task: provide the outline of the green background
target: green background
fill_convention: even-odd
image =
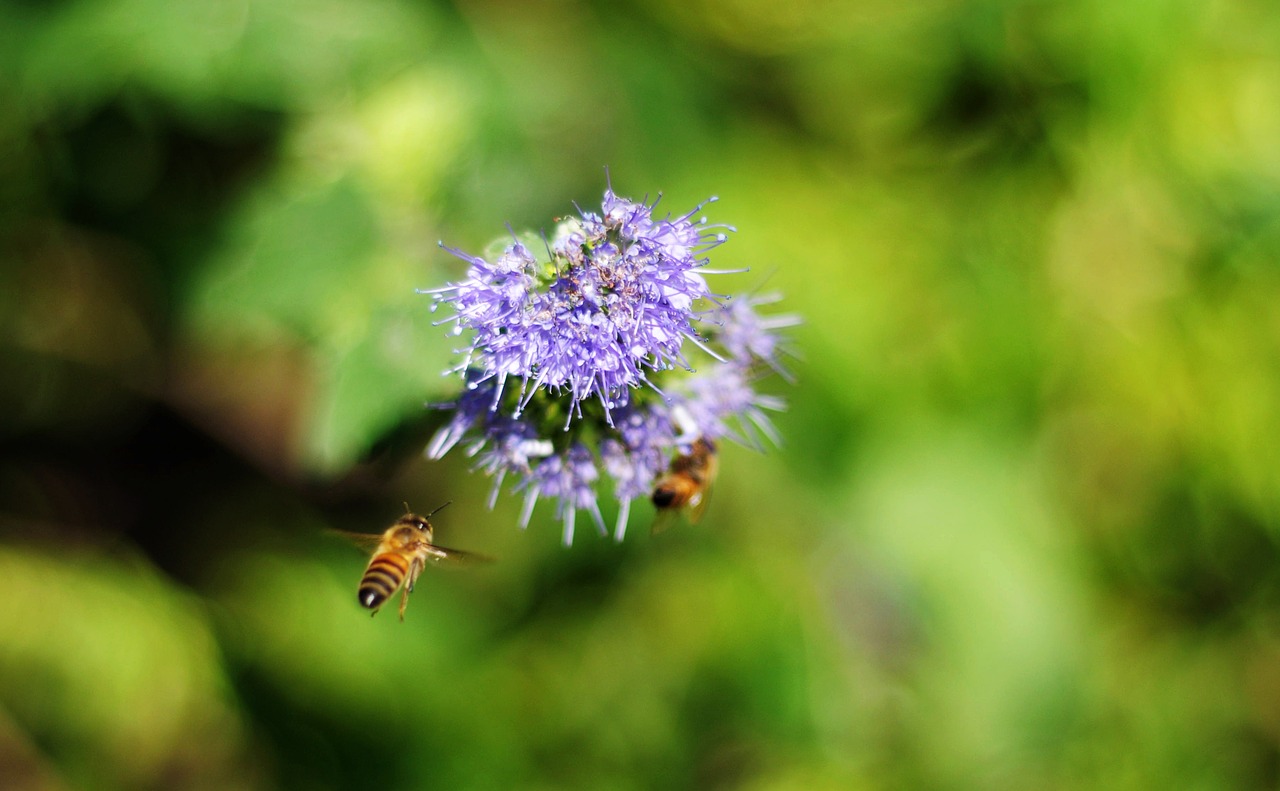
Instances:
[[[359,0],[9,0],[0,6],[0,780],[5,789],[1224,789],[1280,786],[1280,8],[1259,1],[669,0],[640,3]],[[581,527],[569,550],[545,504],[526,533],[516,529],[517,498],[484,509],[487,483],[459,452],[432,464],[419,451],[442,416],[422,404],[450,396],[451,342],[414,289],[441,285],[463,269],[436,241],[479,252],[510,225],[535,230],[600,199],[607,167],[616,191],[680,213],[715,194],[709,217],[740,229],[714,255],[718,291],[780,290],[805,323],[791,332],[797,383],[761,382],[791,404],[776,420],[786,444],[765,454],[730,445],[706,519],[650,538],[650,508],[638,503],[622,546]],[[444,502],[437,539],[500,558],[488,568],[424,575],[402,625],[391,612],[371,620],[354,601],[365,557],[328,531],[378,532],[409,506],[423,512]]]

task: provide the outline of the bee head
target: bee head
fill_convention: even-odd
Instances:
[[[675,499],[676,493],[672,488],[664,486],[659,486],[652,493],[651,499],[656,508],[666,508],[671,506]]]
[[[413,524],[423,531],[430,532],[431,526],[428,520],[441,510],[451,504],[452,500],[447,502],[433,510],[424,517],[409,512],[408,507],[406,502],[406,515],[400,521]]]

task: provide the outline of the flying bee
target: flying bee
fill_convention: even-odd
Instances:
[[[715,444],[704,436],[694,441],[689,453],[674,456],[667,471],[656,483],[651,498],[659,514],[652,527],[655,533],[665,529],[673,516],[683,510],[688,509],[690,522],[695,523],[701,518],[709,498],[709,493],[718,469],[718,462]]]
[[[383,604],[399,589],[403,588],[399,609],[400,620],[403,621],[409,595],[413,591],[417,578],[428,563],[484,562],[490,559],[481,555],[440,546],[433,543],[433,528],[428,518],[451,503],[447,502],[424,517],[408,511],[381,535],[345,534],[361,543],[374,546],[373,554],[360,581],[357,594],[359,603],[375,615]]]

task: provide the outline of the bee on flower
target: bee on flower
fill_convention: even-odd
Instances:
[[[779,438],[767,412],[783,409],[783,401],[753,388],[760,376],[773,370],[788,378],[780,331],[799,322],[793,315],[760,315],[755,308],[777,301],[776,295],[736,298],[711,291],[705,276],[731,273],[709,270],[707,253],[725,242],[731,226],[711,225],[700,213],[714,198],[677,217],[655,217],[653,204],[623,199],[608,189],[600,210],[562,219],[540,250],[514,236],[492,260],[445,248],[469,265],[464,279],[424,292],[451,311],[451,334],[466,338],[459,364],[447,374],[461,378],[460,396],[441,406],[452,413],[426,449],[437,460],[459,445],[492,480],[490,508],[507,480],[524,498],[519,525],[526,528],[539,499],[553,499],[566,546],[573,541],[577,512],[585,511],[601,534],[608,534],[597,499],[602,475],[611,479],[619,511],[614,537],[622,541],[634,498],[649,498],[673,459],[724,438],[762,449],[762,436],[777,445]]]

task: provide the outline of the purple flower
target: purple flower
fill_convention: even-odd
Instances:
[[[521,528],[526,528],[534,506],[541,495],[558,499],[556,515],[563,523],[563,542],[567,545],[572,543],[577,509],[588,509],[602,535],[607,533],[596,499],[594,485],[599,476],[592,452],[581,444],[573,444],[562,454],[548,456],[536,466],[518,488],[527,491],[520,521]]]
[[[596,489],[602,472],[611,478],[620,513],[614,536],[623,538],[632,499],[648,495],[673,453],[699,437],[728,437],[759,448],[761,435],[777,444],[778,434],[764,411],[783,408],[780,399],[756,393],[752,383],[769,368],[785,374],[777,331],[797,322],[792,316],[761,317],[755,309],[777,297],[733,299],[713,294],[706,283],[706,252],[724,242],[726,236],[697,215],[706,203],[679,217],[654,217],[654,204],[630,201],[606,190],[600,214],[584,211],[558,224],[540,257],[515,237],[493,262],[446,247],[469,265],[464,280],[425,293],[452,309],[452,334],[469,337],[455,372],[463,375],[464,391],[445,407],[453,414],[428,445],[427,456],[438,459],[459,444],[494,481],[489,500],[490,508],[509,473],[525,497],[520,523],[526,526],[539,499],[554,499],[566,544],[572,541],[577,510],[587,509],[601,533],[605,532]]]
[[[775,446],[782,442],[765,410],[780,411],[786,406],[779,398],[757,393],[751,383],[749,371],[733,362],[713,366],[705,373],[688,379],[683,393],[674,396],[674,411],[687,416],[689,424],[696,426],[696,433],[690,439],[703,436],[713,440],[726,437],[742,444],[763,450],[759,434],[764,434]]]
[[[717,338],[733,361],[748,365],[761,361],[790,380],[790,374],[779,358],[781,337],[776,331],[800,324],[798,316],[787,314],[764,317],[755,312],[758,306],[780,301],[781,295],[775,293],[762,296],[739,298],[718,309],[710,320],[721,325]]]
[[[478,381],[496,379],[500,394],[510,376],[521,379],[523,393],[540,387],[570,395],[570,420],[579,415],[582,401],[596,396],[608,411],[629,401],[631,389],[646,384],[648,372],[688,366],[682,353],[684,339],[696,337],[692,304],[711,295],[699,270],[707,261],[699,255],[725,241],[724,233],[713,233],[703,220],[694,223],[692,217],[702,206],[679,218],[654,220],[651,206],[620,199],[610,191],[605,193],[603,216],[587,212],[561,223],[548,250],[548,260],[540,262],[520,241],[514,239],[495,263],[446,247],[470,265],[465,280],[428,292],[453,309],[454,334],[473,333],[461,370],[478,371]]]
[[[604,439],[601,445],[600,456],[605,470],[615,482],[615,497],[619,503],[619,512],[614,535],[619,542],[624,537],[632,499],[650,494],[655,480],[667,466],[667,456],[674,445],[675,433],[665,407],[656,405],[643,410],[631,409],[615,423],[618,435]]]

